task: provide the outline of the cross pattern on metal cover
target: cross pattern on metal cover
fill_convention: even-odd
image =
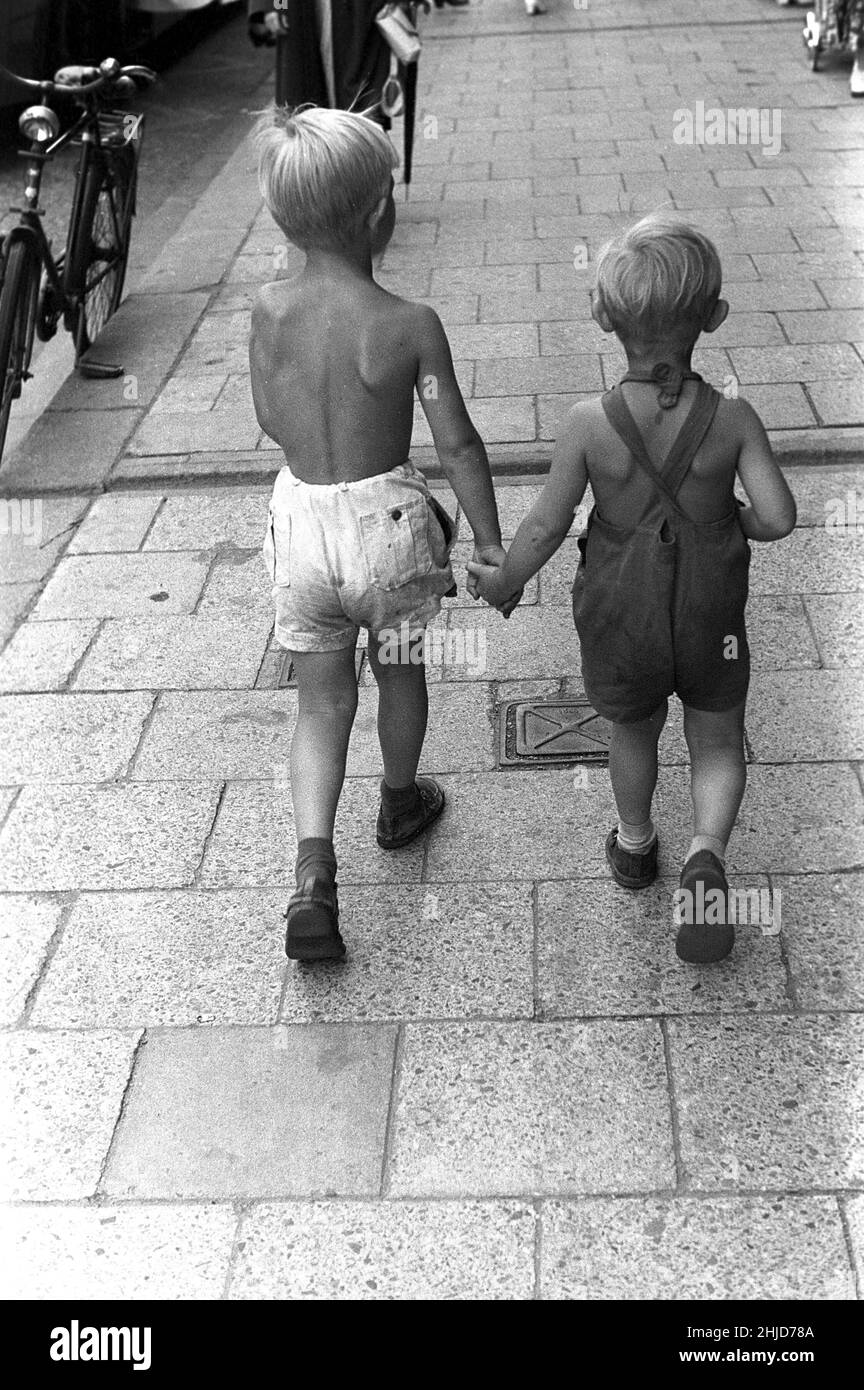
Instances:
[[[503,766],[529,766],[594,762],[604,762],[608,759],[609,725],[584,699],[580,701],[509,702],[500,710],[500,741],[499,764]]]

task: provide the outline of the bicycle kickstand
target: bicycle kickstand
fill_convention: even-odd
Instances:
[[[82,376],[89,379],[114,379],[120,377],[123,373],[123,366],[89,359],[85,356],[77,360],[77,370]]]

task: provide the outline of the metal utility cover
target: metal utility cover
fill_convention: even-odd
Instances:
[[[524,702],[515,700],[502,706],[500,712],[500,741],[499,766],[515,766],[562,765],[577,763],[605,763],[608,759],[610,725],[585,700],[579,701]]]

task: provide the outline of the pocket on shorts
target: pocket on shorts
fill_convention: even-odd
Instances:
[[[360,515],[358,520],[362,546],[370,584],[385,590],[398,589],[432,569],[433,562],[429,544],[428,523],[429,512],[425,498],[418,497],[377,511]]]
[[[286,514],[277,519],[271,507],[268,515],[267,528],[262,552],[271,583],[283,587],[290,586],[291,516]]]

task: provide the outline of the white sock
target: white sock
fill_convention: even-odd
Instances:
[[[710,835],[695,835],[692,840],[685,861],[690,859],[694,854],[701,850],[708,850],[717,857],[721,864],[725,866],[726,841],[718,837]]]
[[[656,838],[656,834],[653,822],[650,818],[642,823],[629,823],[619,820],[618,824],[617,841],[619,847],[629,853],[643,853],[649,848]]]

